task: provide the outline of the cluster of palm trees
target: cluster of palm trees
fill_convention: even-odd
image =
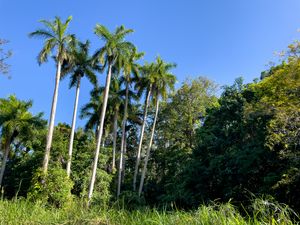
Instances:
[[[95,87],[91,93],[91,101],[84,106],[82,110],[82,117],[88,117],[87,128],[95,128],[96,138],[96,146],[88,194],[88,203],[92,198],[98,164],[99,153],[104,137],[109,129],[108,126],[112,126],[113,139],[113,154],[112,167],[114,171],[116,167],[116,159],[118,119],[123,110],[123,116],[121,126],[121,137],[120,154],[118,170],[118,178],[117,197],[121,192],[121,184],[122,174],[125,165],[124,160],[124,153],[126,150],[126,126],[127,120],[131,117],[129,100],[136,95],[145,98],[143,118],[141,125],[139,142],[136,153],[136,162],[133,181],[133,189],[135,192],[141,158],[141,154],[148,111],[151,101],[155,104],[155,116],[153,121],[150,139],[147,149],[144,166],[142,171],[138,193],[141,195],[142,191],[155,130],[159,107],[160,98],[166,98],[168,90],[173,89],[176,79],[169,71],[177,65],[164,62],[159,56],[156,61],[142,66],[137,63],[143,57],[144,53],[138,52],[136,48],[131,42],[125,41],[125,37],[134,31],[121,26],[116,28],[115,32],[111,32],[104,26],[97,23],[94,32],[105,44],[92,55],[89,55],[89,40],[84,43],[77,40],[74,34],[68,34],[67,30],[72,17],[69,17],[64,23],[59,17],[55,17],[54,21],[48,21],[44,20],[40,21],[45,27],[30,33],[30,37],[36,37],[45,39],[43,47],[38,56],[38,60],[39,64],[46,62],[50,55],[54,53],[54,59],[56,63],[56,75],[54,92],[48,130],[47,140],[43,164],[43,172],[47,173],[54,127],[54,123],[58,96],[59,83],[62,78],[70,75],[70,87],[76,87],[76,93],[69,148],[68,154],[69,154],[67,165],[67,175],[70,177],[73,142],[76,124],[78,101],[80,89],[81,78],[85,76]],[[97,73],[102,73],[107,70],[105,86],[99,87],[97,79]],[[121,86],[125,86],[125,90],[121,90]],[[114,121],[111,125],[110,121]],[[122,74],[120,78],[117,77]]]

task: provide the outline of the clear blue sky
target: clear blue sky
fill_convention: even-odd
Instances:
[[[146,53],[145,60],[152,61],[158,53],[165,61],[176,62],[178,66],[174,71],[179,81],[183,81],[188,76],[193,77],[204,75],[222,85],[227,84],[232,84],[235,78],[242,75],[247,83],[260,76],[260,72],[266,69],[269,61],[274,60],[274,52],[286,49],[286,46],[299,37],[297,31],[300,26],[300,0],[294,0],[205,0],[126,0],[105,1],[93,0],[78,1],[70,0],[25,0],[0,0],[0,37],[10,40],[8,47],[14,51],[14,57],[10,59],[12,80],[0,75],[0,97],[6,97],[10,94],[15,93],[19,99],[34,99],[33,112],[43,111],[48,120],[53,92],[55,69],[53,61],[38,67],[36,57],[42,45],[42,40],[28,39],[28,33],[39,27],[38,19],[53,19],[55,15],[65,19],[70,15],[74,16],[69,31],[76,34],[81,40],[90,39],[92,43],[92,50],[101,47],[101,43],[93,33],[93,29],[96,23],[100,23],[112,29],[119,25],[123,25],[136,31],[128,39],[137,45],[139,50]],[[68,80],[61,82],[57,111],[56,122],[65,122],[70,123],[73,108],[74,90],[68,90]],[[80,106],[89,100],[90,85],[84,80],[80,98]],[[104,76],[99,78],[103,82]],[[78,125],[83,125],[82,120]]]

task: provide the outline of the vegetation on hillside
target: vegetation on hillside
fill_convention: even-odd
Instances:
[[[44,38],[44,44],[38,58],[39,63],[46,62],[53,52],[57,71],[49,125],[42,118],[42,113],[34,115],[29,111],[33,101],[20,100],[14,95],[0,99],[0,145],[1,167],[0,180],[2,200],[0,204],[0,223],[16,224],[19,220],[25,223],[122,224],[187,224],[292,224],[300,210],[300,74],[299,42],[290,45],[283,61],[263,72],[260,79],[246,85],[240,77],[233,85],[223,87],[219,97],[217,84],[205,77],[187,79],[174,89],[176,78],[171,71],[177,64],[166,62],[159,56],[152,62],[140,62],[144,53],[139,53],[133,43],[125,41],[125,37],[134,31],[121,26],[111,33],[105,26],[97,24],[94,33],[105,43],[93,54],[89,53],[89,40],[83,43],[67,30],[71,21],[71,16],[64,23],[57,16],[54,21],[41,21],[44,26],[29,35]],[[60,123],[54,126],[60,79],[70,76],[70,87],[76,87],[76,95],[72,125]],[[94,87],[90,98],[80,110],[80,117],[88,119],[85,128],[75,130],[79,92],[81,79],[89,78]],[[105,79],[98,74],[106,74],[105,86],[100,86],[98,80]],[[258,200],[266,196],[273,201]],[[259,199],[252,201],[254,195]],[[178,210],[188,210],[195,210],[191,212]]]

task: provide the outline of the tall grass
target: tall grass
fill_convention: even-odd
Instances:
[[[263,200],[256,199],[253,203],[251,213],[243,217],[233,205],[229,203],[225,204],[216,204],[205,206],[200,206],[198,210],[189,212],[185,211],[159,211],[155,209],[149,209],[145,208],[140,210],[131,211],[127,211],[123,209],[119,210],[114,208],[108,209],[99,209],[93,208],[88,210],[82,207],[79,203],[74,204],[67,208],[61,209],[46,207],[39,203],[34,203],[24,200],[11,200],[13,201],[4,200],[0,201],[0,224],[6,225],[25,224],[81,224],[99,224],[142,225],[167,224],[174,225],[178,224],[187,225],[197,224],[204,225],[244,225],[248,224],[255,225],[262,225],[260,224],[273,225],[281,224],[285,225],[298,224],[290,218],[297,218],[297,215],[290,209],[287,206],[273,203]]]

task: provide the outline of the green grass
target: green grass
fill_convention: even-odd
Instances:
[[[198,210],[189,212],[185,211],[159,211],[155,209],[144,209],[131,211],[112,209],[107,209],[103,210],[94,208],[89,210],[85,209],[78,204],[74,204],[70,207],[64,209],[60,209],[48,207],[43,207],[40,203],[35,203],[25,200],[15,200],[11,201],[3,200],[0,203],[0,224],[6,225],[25,224],[81,224],[113,224],[128,225],[126,224],[149,225],[167,224],[174,225],[178,224],[189,225],[195,224],[206,225],[244,225],[248,224],[259,225],[264,224],[268,225],[287,224],[298,224],[290,219],[290,216],[297,217],[289,208],[284,205],[280,205],[261,200],[255,200],[252,214],[244,217],[238,212],[236,208],[229,203],[225,204],[205,206],[200,206]]]

